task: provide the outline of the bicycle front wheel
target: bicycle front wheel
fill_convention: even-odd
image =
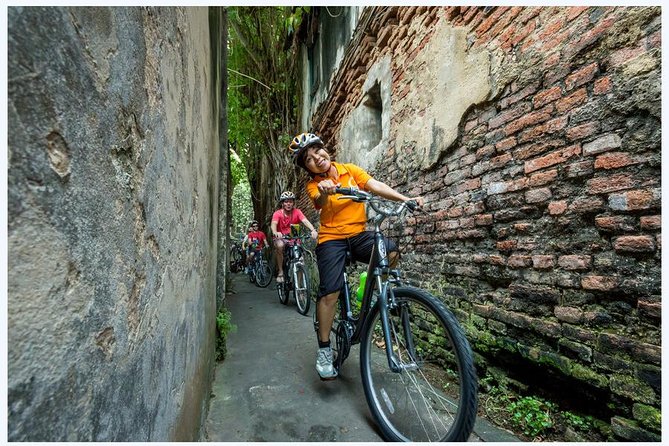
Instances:
[[[256,269],[256,284],[260,287],[267,287],[271,281],[272,273],[270,268],[267,262],[261,261],[258,265]]]
[[[477,381],[471,349],[457,320],[444,304],[426,292],[414,287],[393,288],[394,300],[389,309],[389,327],[392,349],[399,363],[400,371],[394,372],[390,369],[382,327],[379,305],[372,307],[361,343],[361,367],[363,387],[369,407],[386,440],[416,442],[438,441],[443,442],[466,441],[473,430],[477,408]]]
[[[297,264],[294,269],[293,277],[294,287],[294,294],[298,312],[303,315],[307,315],[310,308],[311,301],[310,296],[310,287],[308,274],[303,265]]]

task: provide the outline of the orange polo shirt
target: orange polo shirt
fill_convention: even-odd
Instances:
[[[351,200],[338,200],[341,194],[329,195],[327,203],[321,208],[314,202],[320,194],[316,185],[325,178],[315,177],[308,182],[306,186],[307,193],[314,203],[316,209],[320,209],[320,223],[318,244],[331,240],[343,239],[357,235],[366,229],[366,215],[364,203],[357,203]],[[361,168],[353,164],[343,164],[331,162],[336,168],[339,175],[339,179],[330,178],[336,183],[340,183],[342,187],[356,187],[360,189],[364,188],[371,176]]]

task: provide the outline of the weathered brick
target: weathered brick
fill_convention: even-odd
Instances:
[[[532,257],[525,255],[511,255],[507,261],[507,265],[512,268],[523,268],[528,267],[532,265]]]
[[[627,397],[635,401],[639,401],[643,403],[652,404],[655,402],[655,394],[651,387],[628,375],[613,375],[610,382],[610,386],[613,393]]]
[[[478,126],[479,122],[478,119],[475,118],[466,122],[464,129],[465,133],[467,133],[474,129],[474,128]]]
[[[590,176],[594,171],[594,163],[592,159],[584,159],[586,160],[579,161],[566,165],[564,169],[567,178],[578,178],[586,176]]]
[[[557,118],[523,131],[518,137],[518,142],[523,143],[534,140],[548,134],[556,133],[566,127],[568,120],[568,116],[561,116]]]
[[[461,228],[470,228],[474,227],[475,223],[475,219],[472,217],[465,217],[467,218],[462,218],[458,220],[460,229]]]
[[[568,159],[581,153],[581,147],[577,144],[541,157],[530,160],[525,162],[524,167],[526,174],[541,169],[565,162]]]
[[[538,189],[528,190],[525,194],[525,198],[527,203],[540,203],[549,200],[552,196],[551,190],[548,188],[542,188]]]
[[[584,103],[587,99],[587,92],[585,88],[583,88],[578,90],[570,95],[556,102],[555,107],[559,113],[564,113],[569,111]]]
[[[485,209],[485,205],[482,201],[480,202],[476,202],[471,204],[464,207],[464,214],[467,215],[471,215],[480,213],[484,211]]]
[[[593,79],[598,70],[598,65],[596,61],[576,71],[572,74],[567,77],[565,81],[565,86],[567,90],[570,90],[586,83]]]
[[[496,246],[497,250],[502,251],[509,251],[515,249],[518,243],[517,240],[505,240],[503,241],[497,241]]]
[[[532,187],[541,186],[549,183],[553,181],[557,178],[558,174],[557,169],[554,169],[549,171],[541,172],[531,175],[529,179],[529,185]]]
[[[504,128],[505,133],[509,135],[513,134],[524,128],[532,126],[550,119],[553,109],[553,105],[550,104],[539,110],[526,114],[511,122]]]
[[[451,218],[456,218],[462,216],[464,212],[464,208],[462,207],[456,207],[449,209],[447,212],[448,217]]]
[[[594,134],[599,130],[601,126],[599,122],[590,122],[583,124],[567,129],[566,134],[567,138],[571,141],[579,140],[590,136]]]
[[[653,216],[642,216],[640,219],[640,225],[642,230],[657,230],[661,229],[661,215],[655,215]]]
[[[532,262],[533,268],[542,270],[551,269],[555,266],[555,257],[551,255],[533,255],[532,258]]]
[[[563,255],[558,258],[558,265],[567,270],[587,270],[591,268],[592,261],[592,257],[588,255]]]
[[[595,345],[598,339],[596,333],[590,330],[587,330],[573,325],[567,324],[563,324],[563,335],[568,338],[576,341],[581,342],[587,345]]]
[[[512,136],[504,139],[500,141],[495,144],[495,150],[498,152],[502,152],[512,148],[516,146],[517,142],[516,138]]]
[[[491,158],[490,163],[491,168],[497,168],[501,167],[505,165],[513,159],[512,155],[510,154],[506,153],[493,158]]]
[[[609,195],[608,200],[609,206],[614,210],[625,211],[642,210],[651,208],[659,205],[659,199],[658,194],[650,190],[633,190],[621,193],[611,194]]]
[[[600,216],[595,218],[595,223],[596,227],[600,229],[605,231],[616,232],[628,232],[637,230],[634,220],[632,218],[625,216]]]
[[[615,68],[619,67],[647,52],[643,44],[640,44],[633,47],[628,47],[620,49],[614,52],[610,55],[609,60],[610,66]]]
[[[621,147],[621,139],[616,133],[612,133],[600,137],[595,140],[591,142],[585,143],[584,142],[582,146],[583,150],[583,155],[592,155],[597,154],[614,149]]]
[[[578,308],[563,306],[556,306],[554,309],[554,314],[560,321],[577,324],[581,323],[583,319],[583,311]]]
[[[495,265],[501,266],[506,265],[506,257],[499,255],[491,254],[488,259],[490,264]]]
[[[587,191],[590,194],[597,194],[608,193],[632,188],[638,186],[638,180],[628,174],[619,173],[612,175],[608,174],[586,181]]]
[[[621,152],[613,152],[598,156],[595,160],[595,169],[603,169],[607,170],[620,168],[638,163],[638,160],[631,156],[627,153]]]
[[[606,276],[596,276],[592,275],[583,277],[581,281],[581,286],[585,289],[589,290],[602,291],[610,291],[616,289],[618,285],[618,279],[614,277]]]
[[[531,109],[531,105],[528,103],[520,103],[515,107],[511,109],[505,111],[496,116],[488,121],[488,128],[492,129],[500,127],[505,124],[529,113]]]
[[[476,154],[477,160],[479,160],[485,157],[494,153],[495,149],[493,145],[487,145],[477,150]]]
[[[661,318],[662,308],[661,302],[656,302],[640,299],[637,303],[637,307],[642,314],[653,317],[657,318]]]
[[[541,334],[550,337],[555,338],[559,338],[562,334],[562,326],[560,323],[546,320],[539,318],[530,318],[530,325],[532,329]]]
[[[576,213],[590,213],[602,210],[604,207],[604,203],[603,199],[598,196],[591,197],[584,197],[573,200],[569,207],[569,210]]]
[[[644,235],[640,236],[623,236],[613,239],[613,246],[616,252],[651,252],[655,251],[655,238],[652,236],[647,236]]]
[[[475,216],[475,222],[477,226],[485,226],[493,224],[493,218],[492,214],[483,214],[485,215],[481,215]]]
[[[560,86],[556,86],[549,89],[538,92],[534,97],[532,101],[535,108],[539,108],[555,100],[560,98],[562,94]]]
[[[568,22],[572,22],[580,15],[589,8],[586,6],[574,6],[572,7],[568,7],[567,10],[567,18]]]
[[[525,176],[516,180],[504,182],[496,182],[490,184],[487,191],[488,195],[492,195],[499,194],[521,190],[527,187],[528,180]]]
[[[595,81],[593,91],[595,95],[599,95],[609,93],[612,89],[612,81],[610,76],[605,76]]]
[[[558,215],[562,214],[567,210],[568,206],[567,202],[564,200],[559,200],[561,201],[556,201],[549,203],[548,208],[550,216],[551,215]]]

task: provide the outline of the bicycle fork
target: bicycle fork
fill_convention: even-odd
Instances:
[[[391,300],[388,295],[393,293],[388,286],[388,282],[383,283],[381,279],[380,275],[376,275],[377,285],[381,292],[378,298],[378,303],[380,311],[380,317],[385,344],[385,348],[389,367],[393,373],[398,373],[405,371],[411,371],[419,369],[416,360],[416,355],[410,325],[409,315],[406,308],[402,306],[395,307],[399,313],[401,324],[398,328],[403,331],[408,356],[411,361],[408,363],[402,363],[393,350],[393,340],[391,332],[391,324],[389,310],[389,300],[394,305],[394,295]],[[402,347],[398,345],[398,351]]]

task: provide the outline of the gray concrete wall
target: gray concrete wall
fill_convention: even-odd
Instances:
[[[57,8],[9,7],[8,12],[9,143],[8,202],[8,436],[10,441],[142,441],[197,440],[205,415],[213,368],[215,336],[215,286],[219,155],[219,121],[211,63],[208,8]]]

